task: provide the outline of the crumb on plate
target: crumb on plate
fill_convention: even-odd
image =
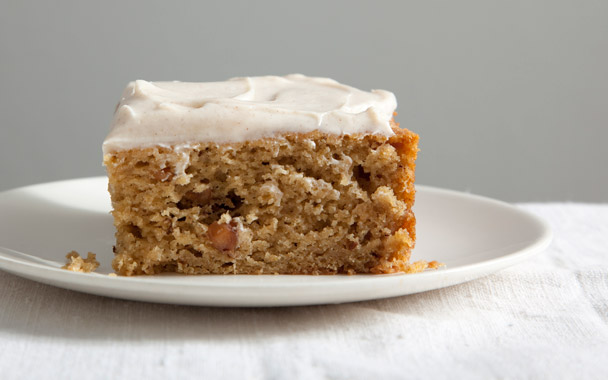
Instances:
[[[422,260],[406,265],[405,267],[401,268],[401,272],[404,272],[409,274],[416,273],[420,273],[429,270],[435,270],[441,267],[445,267],[445,264],[434,260],[429,262]]]
[[[67,263],[61,268],[75,272],[88,273],[95,271],[99,267],[100,263],[96,259],[96,253],[88,252],[86,259],[83,259],[77,251],[71,251],[66,255]]]
[[[445,266],[445,263],[443,263],[436,261],[432,261],[428,263],[428,269],[437,269]]]

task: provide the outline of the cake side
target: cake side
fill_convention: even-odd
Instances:
[[[368,134],[336,135],[319,132],[291,133],[250,141],[226,143],[201,142],[185,147],[151,147],[111,152],[103,157],[108,173],[116,231],[114,269],[121,275],[151,274],[165,272],[193,274],[218,273],[222,274],[271,273],[293,274],[382,273],[417,271],[422,267],[408,263],[415,240],[415,218],[411,209],[414,201],[414,175],[418,136],[392,123],[393,136]]]

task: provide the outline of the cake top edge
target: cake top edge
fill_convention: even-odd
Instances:
[[[139,80],[128,83],[114,114],[110,132],[102,145],[104,154],[115,151],[154,146],[208,142],[226,143],[260,139],[286,133],[304,133],[318,131],[333,134],[376,134],[392,137],[393,133],[390,123],[397,105],[394,94],[384,90],[363,91],[328,78],[310,77],[300,74],[281,76],[238,77],[220,82],[183,82],[175,81],[151,82]]]

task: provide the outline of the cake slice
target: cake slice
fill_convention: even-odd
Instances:
[[[223,82],[200,83],[135,81],[128,85],[116,110],[111,131],[103,145],[104,163],[107,168],[116,234],[114,268],[121,276],[174,272],[188,274],[336,274],[412,272],[424,269],[424,265],[410,263],[410,253],[415,244],[414,175],[418,136],[393,122],[396,100],[392,93],[380,90],[365,92],[329,79],[289,75],[260,77],[236,78]]]

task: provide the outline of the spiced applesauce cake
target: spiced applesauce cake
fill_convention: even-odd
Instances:
[[[327,78],[289,75],[235,78],[222,82],[200,83],[135,81],[128,85],[116,109],[111,130],[103,145],[104,163],[107,168],[116,234],[114,268],[119,275],[135,275],[174,272],[189,274],[310,274],[415,272],[427,268],[424,262],[410,263],[410,253],[415,244],[414,174],[418,135],[400,128],[393,119],[396,103],[394,95],[384,90],[362,91]]]

